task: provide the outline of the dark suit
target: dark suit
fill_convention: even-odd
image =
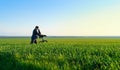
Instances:
[[[33,31],[33,33],[31,39],[31,44],[34,43],[38,44],[37,43],[37,40],[36,40],[41,34],[40,30],[35,28]]]

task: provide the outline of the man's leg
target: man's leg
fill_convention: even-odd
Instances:
[[[36,36],[32,36],[31,39],[31,44],[35,43],[36,45],[37,43],[37,39],[36,41],[37,37]]]
[[[33,44],[34,40],[33,41],[33,37],[31,37],[31,41],[30,44]]]
[[[37,40],[35,38],[34,43],[37,44]]]

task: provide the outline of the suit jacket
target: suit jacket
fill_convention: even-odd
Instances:
[[[33,32],[32,36],[34,36],[39,35],[37,36],[41,35],[41,33],[39,29],[34,29]]]

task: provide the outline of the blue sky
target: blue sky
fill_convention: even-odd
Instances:
[[[31,36],[32,32],[32,31],[37,24],[40,28],[42,34],[46,34],[52,36],[119,36],[120,34],[119,30],[120,30],[120,7],[120,0],[0,0],[0,35],[21,36]]]

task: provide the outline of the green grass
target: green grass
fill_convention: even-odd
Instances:
[[[36,45],[37,44],[30,44],[30,38],[0,38],[0,70],[120,70],[120,38],[116,39],[118,38],[48,38],[49,43],[40,43]]]

